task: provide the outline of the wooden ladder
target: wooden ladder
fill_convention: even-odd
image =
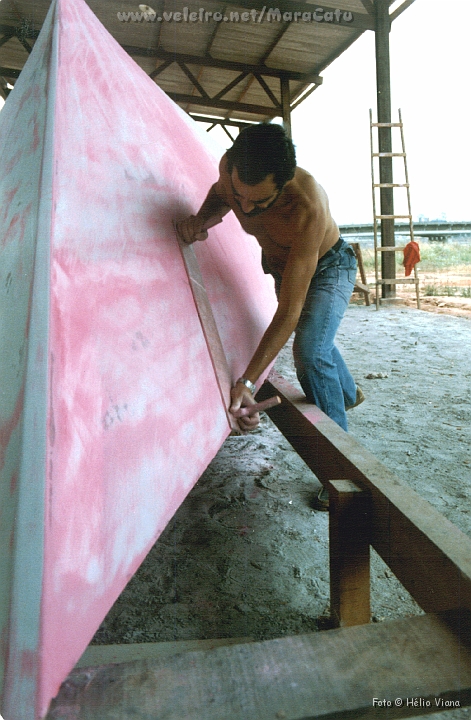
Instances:
[[[376,308],[379,309],[380,301],[380,285],[405,284],[415,284],[417,306],[420,310],[419,278],[416,264],[413,269],[414,273],[414,278],[386,278],[381,276],[381,263],[379,259],[383,252],[396,252],[404,250],[404,245],[383,246],[378,244],[378,221],[402,219],[408,221],[410,240],[414,242],[414,233],[411,208],[410,191],[402,117],[400,108],[398,112],[400,122],[394,123],[385,123],[373,122],[372,111],[370,108],[370,131],[371,165],[373,212],[374,246],[375,260]],[[386,215],[377,213],[376,200],[377,188],[405,189],[407,194],[407,202],[408,214]],[[393,158],[402,156],[404,164],[405,183],[383,183],[375,181],[375,158]],[[375,152],[373,128],[399,128],[400,132],[402,152]]]

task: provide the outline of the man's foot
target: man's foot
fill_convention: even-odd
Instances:
[[[313,502],[313,507],[317,510],[327,511],[329,508],[329,495],[328,491],[326,487],[322,486],[318,492]]]
[[[364,393],[363,392],[361,388],[357,385],[356,388],[356,396],[355,403],[352,405],[346,407],[347,411],[357,406],[362,403],[365,399]]]

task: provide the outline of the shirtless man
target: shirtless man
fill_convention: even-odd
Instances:
[[[222,221],[223,216],[232,210],[245,231],[257,239],[262,249],[262,261],[265,272],[273,274],[279,303],[275,314],[245,372],[231,391],[231,412],[254,403],[255,383],[295,331],[293,354],[298,378],[308,400],[314,403],[347,431],[345,410],[361,402],[361,394],[334,343],[335,335],[352,293],[356,274],[356,263],[353,251],[339,236],[339,230],[329,211],[328,200],[324,190],[308,172],[296,166],[294,146],[280,125],[262,124],[245,128],[221,160],[218,180],[212,187],[198,212],[177,224],[180,237],[188,243],[207,239],[209,228]],[[239,418],[239,425],[244,430],[253,429],[259,422],[258,415]]]

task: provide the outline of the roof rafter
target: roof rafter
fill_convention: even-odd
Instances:
[[[222,99],[217,100],[204,98],[187,94],[172,92],[166,93],[175,101],[185,103],[192,105],[200,105],[206,107],[213,107],[216,109],[230,110],[265,115],[269,117],[275,117],[279,115],[280,111],[280,107],[264,106],[256,104],[227,101]]]
[[[15,79],[16,79],[20,76],[21,70],[3,67],[0,67],[0,76],[2,76],[6,78]]]
[[[391,22],[393,21],[409,7],[410,7],[415,0],[404,0],[404,2],[391,13],[390,18]]]
[[[218,59],[211,56],[200,56],[177,53],[160,49],[146,49],[127,45],[123,45],[122,48],[132,56],[141,57],[156,57],[163,60],[170,60],[173,62],[181,62],[192,65],[203,66],[231,70],[238,72],[256,73],[267,76],[276,77],[285,76],[292,80],[311,83],[322,84],[323,80],[320,76],[313,72],[309,72],[305,73],[276,68],[269,67],[263,64],[256,65]]]
[[[245,127],[255,124],[254,122],[225,118],[201,115],[196,113],[189,113],[192,118],[196,121],[211,124],[213,127],[217,125],[224,125],[233,126],[242,129]]]
[[[376,10],[374,4],[374,0],[360,0],[365,9],[370,15],[375,16]]]

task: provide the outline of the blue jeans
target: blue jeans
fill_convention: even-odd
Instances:
[[[295,331],[295,338],[293,346],[293,355],[298,379],[309,402],[316,404],[319,408],[344,429],[348,430],[345,408],[354,404],[356,397],[356,384],[334,342],[335,336],[345,311],[349,303],[356,277],[356,259],[351,246],[340,238],[336,245],[321,258],[311,282],[303,309]],[[275,279],[275,285],[278,294],[282,279],[279,274],[272,273]]]

